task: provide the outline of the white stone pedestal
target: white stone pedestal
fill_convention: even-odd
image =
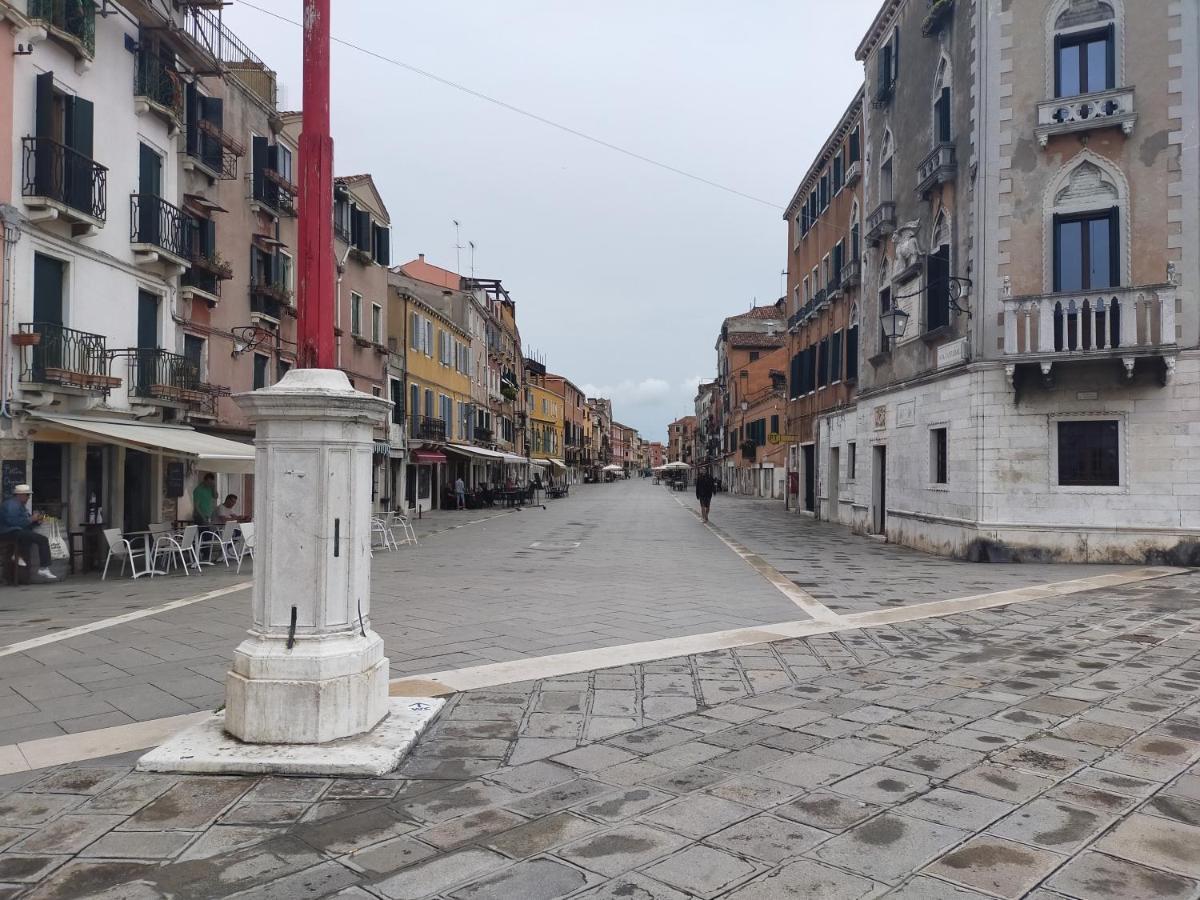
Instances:
[[[226,681],[226,711],[146,756],[141,767],[167,770],[173,753],[178,771],[308,771],[297,760],[320,760],[320,773],[337,771],[338,758],[348,752],[347,740],[371,745],[382,735],[404,732],[405,747],[416,737],[404,726],[389,730],[388,665],[381,638],[369,628],[372,452],[374,427],[385,423],[390,402],[354,390],[340,370],[291,370],[277,385],[235,397],[255,425],[255,549],[252,624],[248,637],[237,649]],[[428,722],[441,704],[408,700],[403,707],[407,716],[415,701]],[[199,746],[207,768],[194,768]],[[272,767],[267,760],[273,757],[288,764]],[[296,749],[311,745],[311,754]]]

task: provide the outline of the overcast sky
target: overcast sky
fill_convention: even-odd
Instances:
[[[524,345],[592,395],[611,396],[617,418],[653,440],[664,440],[668,421],[691,412],[695,382],[715,373],[714,343],[722,317],[779,298],[787,248],[782,209],[862,78],[852,55],[880,0],[613,0],[592,4],[561,0],[465,0],[417,3],[406,0],[333,0],[333,35],[637,153],[772,203],[755,202],[641,162],[344,46],[333,45],[333,122],[337,174],[372,173],[391,214],[393,263],[425,253],[430,263],[456,268],[454,218],[461,222],[461,244],[474,240],[476,275],[501,278],[515,300]],[[236,0],[225,11],[225,23],[279,73],[285,107],[301,106],[301,31]],[[253,0],[254,5],[299,20],[301,0]],[[470,275],[469,251],[462,250],[460,271]]]

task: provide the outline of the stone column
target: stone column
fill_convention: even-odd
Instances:
[[[248,638],[237,648],[226,682],[225,730],[245,743],[321,743],[370,731],[388,714],[388,668],[381,638],[369,628],[371,480],[374,427],[385,422],[390,402],[354,390],[343,372],[326,369],[292,369],[273,387],[239,395],[235,399],[256,426],[255,545],[252,627]]]

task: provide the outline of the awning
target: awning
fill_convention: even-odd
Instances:
[[[548,467],[550,461],[543,459],[531,459],[528,461],[531,466],[544,469]]]
[[[463,445],[447,444],[445,449],[466,456],[490,462],[496,462],[503,461],[506,455],[499,452],[477,447]]]
[[[550,464],[556,468],[565,470],[567,467],[564,461],[556,458],[552,458],[548,460]]]
[[[530,462],[526,458],[515,454],[505,453],[504,452],[503,457],[505,463],[519,465],[524,465]]]
[[[236,474],[254,474],[254,445],[205,434],[187,427],[152,424],[128,421],[114,421],[77,417],[37,414],[34,419],[69,433],[104,439],[108,442],[141,451],[194,459],[201,469]]]
[[[411,458],[414,463],[427,465],[434,464],[443,464],[448,461],[444,453],[438,451],[424,450],[414,450],[411,454]]]

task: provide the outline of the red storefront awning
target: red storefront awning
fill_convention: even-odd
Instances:
[[[447,462],[447,458],[444,453],[438,451],[424,450],[414,450],[412,453],[412,461],[418,464],[443,464]]]

